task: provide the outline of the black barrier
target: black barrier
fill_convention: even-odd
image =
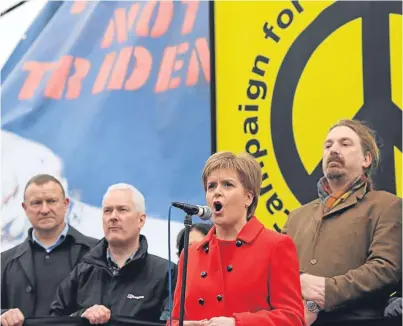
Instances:
[[[401,317],[398,317],[394,318],[376,318],[374,319],[346,321],[340,320],[336,321],[328,320],[322,322],[318,321],[311,325],[314,326],[402,326],[402,319]]]
[[[27,318],[22,326],[89,326],[91,325],[87,319],[79,317],[50,317],[46,318]],[[103,325],[110,326],[158,326],[165,325],[165,322],[157,323],[140,321],[136,319],[131,317],[121,316],[112,316],[109,322]]]
[[[23,326],[88,326],[92,325],[86,319],[78,317],[51,317],[45,318],[26,319]],[[383,318],[368,320],[344,321],[336,321],[338,322],[327,321],[324,323],[317,322],[311,326],[402,326],[402,319],[400,318]],[[165,325],[165,323],[156,323],[139,321],[131,317],[117,316],[112,316],[110,321],[103,325],[110,326],[158,326]]]

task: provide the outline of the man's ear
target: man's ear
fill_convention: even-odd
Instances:
[[[372,155],[368,150],[367,152],[364,156],[363,164],[362,165],[364,169],[366,169],[371,165],[372,161]]]
[[[66,208],[67,209],[70,202],[69,198],[66,197],[64,200],[64,204]]]
[[[146,214],[144,213],[142,214],[140,214],[139,219],[139,224],[141,228],[145,225],[146,218]]]

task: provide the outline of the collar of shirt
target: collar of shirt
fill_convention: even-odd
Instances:
[[[69,230],[69,226],[68,223],[65,223],[65,227],[64,228],[57,239],[54,243],[48,246],[47,246],[40,242],[40,240],[36,237],[34,229],[32,232],[32,240],[45,249],[47,253],[49,253],[63,242],[65,239]]]
[[[109,247],[108,247],[106,251],[106,256],[109,268],[113,270],[119,270],[120,268],[116,263],[114,260],[112,255],[111,255]],[[132,261],[134,257],[137,252],[138,249],[136,249],[134,253],[126,260],[124,265],[126,265],[131,261]]]

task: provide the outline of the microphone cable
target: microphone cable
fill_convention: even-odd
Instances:
[[[168,279],[169,302],[168,304],[169,310],[169,316],[170,326],[172,326],[172,304],[173,300],[172,295],[172,283],[171,254],[171,215],[172,203],[169,208],[168,217]]]

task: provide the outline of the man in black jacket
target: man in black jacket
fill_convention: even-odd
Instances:
[[[139,233],[145,223],[145,204],[143,195],[133,186],[125,184],[119,184],[109,187],[103,199],[103,226],[105,237],[83,257],[82,261],[70,274],[57,290],[56,297],[51,306],[51,314],[58,316],[68,315],[73,316],[80,316],[87,319],[93,324],[100,324],[108,322],[112,314],[117,315],[134,317],[139,320],[148,321],[159,321],[167,303],[169,278],[171,273],[172,287],[175,288],[176,274],[176,267],[172,262],[169,274],[168,261],[162,258],[147,253],[148,246],[146,238]]]
[[[24,242],[6,251],[1,253],[1,325],[14,326],[22,325],[26,317],[38,317],[49,316],[49,308],[58,286],[79,261],[98,240],[83,235],[64,221],[69,201],[60,182],[51,175],[41,174],[30,179],[25,187],[23,207],[29,220],[33,227],[28,231],[28,235]]]

